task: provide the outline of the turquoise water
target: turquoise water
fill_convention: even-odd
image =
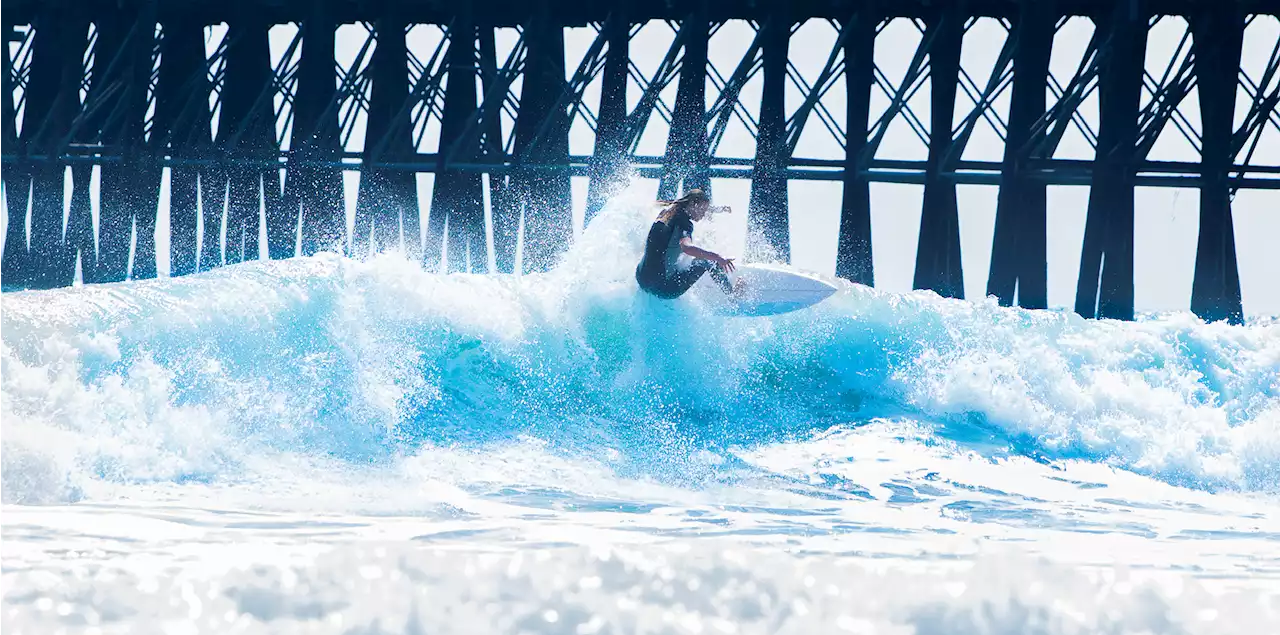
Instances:
[[[641,208],[612,210],[596,221],[555,271],[523,277],[429,274],[391,255],[362,263],[334,255],[240,265],[186,277],[3,296],[4,624],[37,633],[56,627],[145,632],[155,624],[180,623],[195,632],[530,632],[1145,632],[1251,632],[1280,618],[1280,323],[1207,324],[1182,313],[1117,323],[940,298],[931,293],[892,294],[835,280],[840,292],[811,310],[756,320],[715,316],[694,297],[667,303],[639,294],[631,277],[647,218]]]

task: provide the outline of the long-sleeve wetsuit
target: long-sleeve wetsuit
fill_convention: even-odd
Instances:
[[[640,287],[653,295],[668,299],[676,298],[684,293],[708,271],[727,293],[732,293],[732,286],[726,275],[713,262],[703,259],[695,259],[687,264],[682,264],[679,259],[683,252],[680,244],[682,239],[691,236],[693,229],[692,219],[683,211],[677,211],[667,223],[660,220],[653,223],[648,235],[644,254],[636,270],[636,278]]]

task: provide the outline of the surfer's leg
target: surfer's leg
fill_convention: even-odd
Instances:
[[[637,281],[642,289],[656,296],[671,299],[681,296],[686,292],[705,274],[710,273],[712,277],[724,290],[728,294],[732,293],[733,287],[726,275],[710,261],[699,259],[693,261],[690,266],[670,271],[664,276],[646,276],[637,271]]]
[[[667,299],[674,299],[683,293],[684,289],[678,288],[678,284],[673,276],[656,275],[638,269],[636,279],[639,286],[643,291],[660,298]]]
[[[691,287],[705,274],[710,273],[711,277],[728,293],[732,293],[732,286],[725,274],[713,263],[707,260],[699,259],[694,261],[689,267],[678,270],[669,278],[671,287],[676,291],[676,295],[681,295]]]
[[[641,289],[646,292],[657,297],[665,299],[672,299],[679,296],[682,291],[673,288],[673,282],[669,279],[644,279],[638,281]]]
[[[729,279],[723,270],[709,262],[708,264],[712,264],[708,272],[712,279],[720,285],[726,294],[732,295],[734,291],[734,286]]]

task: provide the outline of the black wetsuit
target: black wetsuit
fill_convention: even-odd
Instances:
[[[682,251],[680,243],[683,238],[692,236],[693,222],[686,212],[678,210],[668,222],[654,221],[647,238],[644,254],[636,270],[636,279],[641,288],[658,297],[669,299],[681,296],[706,273],[710,272],[712,276],[729,294],[733,287],[725,275],[713,262],[703,259],[696,259],[685,266],[678,262]]]

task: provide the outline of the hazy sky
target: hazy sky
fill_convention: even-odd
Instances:
[[[1139,187],[1136,192],[1135,301],[1138,311],[1188,308],[1198,227],[1198,190]],[[1280,191],[1239,191],[1233,209],[1244,308],[1247,315],[1280,315]],[[872,184],[871,193],[876,286],[896,292],[911,289],[923,188],[915,185]],[[834,270],[841,186],[839,181],[790,183],[793,264],[829,274]],[[1088,194],[1088,187],[1049,187],[1049,304],[1059,308],[1073,305]],[[958,186],[966,297],[984,296],[998,189],[993,186]],[[816,80],[838,37],[834,28],[826,21],[809,21],[792,37],[789,59],[809,84]],[[995,20],[982,19],[965,36],[962,65],[979,88],[985,86],[1006,35]],[[876,40],[875,61],[895,86],[903,76],[921,36],[911,22],[895,19]],[[744,248],[749,179],[714,179],[713,190],[718,203],[732,205],[738,213],[721,219],[717,234],[728,238],[719,247],[726,256],[737,256]],[[1077,17],[1066,24],[1056,38],[1050,70],[1064,86],[1074,74],[1093,29],[1091,21]],[[730,75],[752,39],[752,29],[746,22],[732,21],[721,27],[710,42],[709,59],[723,77]],[[1257,82],[1280,33],[1280,20],[1259,16],[1245,33],[1242,67]],[[665,22],[647,24],[631,42],[631,59],[644,75],[651,77],[675,34]],[[1147,70],[1158,79],[1173,56],[1187,25],[1181,18],[1166,18],[1152,29],[1147,54]],[[900,117],[893,121],[876,156],[893,159],[925,159],[928,150]],[[812,114],[795,153],[801,157],[843,159],[843,150],[817,119]],[[988,122],[980,119],[964,153],[964,159],[1000,161],[1004,144]],[[1198,161],[1198,151],[1170,124],[1149,155],[1154,159]],[[756,145],[746,127],[734,118],[716,154],[722,157],[753,157]],[[365,41],[366,29],[355,24],[339,27],[336,61],[348,69]],[[566,29],[566,71],[571,75],[594,38],[594,28]],[[425,63],[442,37],[438,27],[421,25],[409,31],[408,46]],[[667,124],[655,113],[637,151],[644,155],[664,154]],[[1254,164],[1280,165],[1280,130],[1268,125],[1253,159]],[[167,182],[162,189],[157,231],[160,272],[168,272]],[[1082,134],[1071,128],[1055,156],[1090,160],[1093,153]],[[821,101],[841,127],[845,117],[845,86],[840,77]],[[572,124],[571,153],[590,154],[595,137],[581,115]],[[762,78],[757,74],[742,92],[741,101],[753,117],[758,117]],[[272,30],[273,63],[283,55],[297,28],[282,24]],[[927,82],[908,105],[928,127],[930,87]],[[514,29],[499,29],[497,41],[500,65],[519,37]],[[580,226],[588,179],[573,178],[575,217]],[[1197,130],[1201,127],[1195,90],[1179,109]],[[1096,132],[1099,105],[1096,91],[1079,110]],[[345,175],[348,223],[352,221],[358,173]],[[877,120],[889,102],[879,88],[872,88],[871,121]],[[420,151],[435,151],[439,121],[429,120]],[[787,82],[787,116],[804,100],[799,87]],[[958,124],[969,112],[973,102],[958,90],[955,117]],[[419,189],[425,218],[432,177],[420,174]],[[599,78],[588,89],[584,99],[593,112],[599,105]],[[364,121],[361,115],[347,149],[362,149]],[[207,29],[206,49],[214,51],[226,28]],[[1237,125],[1249,108],[1249,99],[1241,87],[1237,101]],[[1010,90],[996,100],[996,110],[1007,121]],[[642,89],[633,80],[628,89],[629,108],[638,100]],[[661,94],[667,105],[674,105],[676,80]],[[708,104],[713,102],[719,90],[708,80]],[[656,180],[641,184],[656,193]],[[504,133],[510,134],[510,120],[504,122]]]

